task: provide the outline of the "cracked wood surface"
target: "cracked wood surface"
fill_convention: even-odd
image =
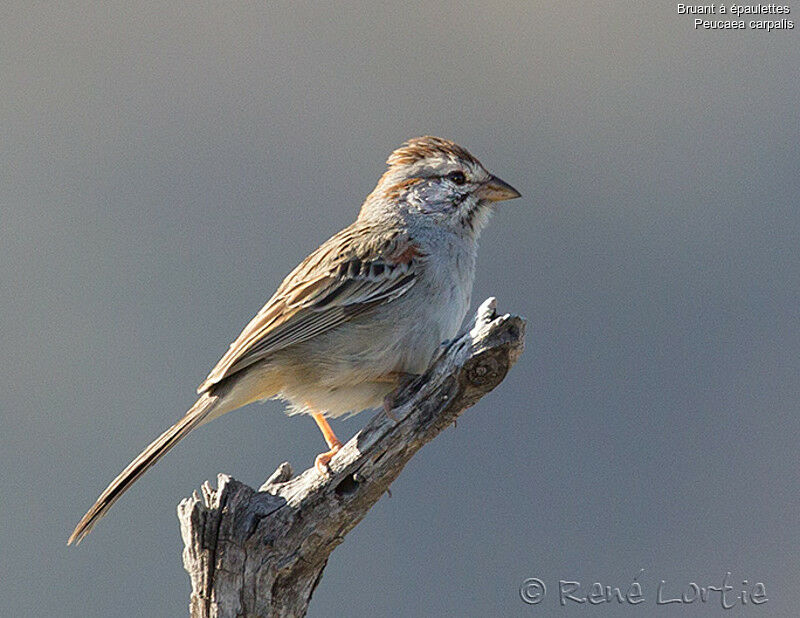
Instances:
[[[426,373],[403,387],[396,395],[392,409],[396,423],[381,412],[341,448],[330,464],[331,475],[323,478],[313,466],[295,477],[288,463],[283,463],[257,491],[221,473],[215,490],[208,482],[179,504],[178,511],[184,543],[183,562],[192,584],[190,611],[191,618],[278,617],[303,617],[331,552],[360,521],[386,491],[410,458],[461,414],[502,381],[523,350],[525,322],[518,316],[497,316],[495,299],[489,298],[479,308],[468,330],[444,345],[438,357]]]

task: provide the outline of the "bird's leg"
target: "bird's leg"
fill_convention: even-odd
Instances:
[[[327,444],[330,450],[318,455],[315,460],[315,466],[318,472],[324,476],[329,474],[328,464],[333,457],[341,448],[342,444],[336,436],[323,414],[316,412],[312,412],[311,414],[320,429]]]
[[[396,384],[396,388],[384,397],[383,402],[383,411],[389,419],[397,424],[398,420],[391,411],[395,403],[396,397],[400,390],[419,376],[415,374],[404,372],[391,372],[385,377],[385,381]]]
[[[398,419],[391,411],[393,404],[394,395],[395,391],[386,395],[383,400],[383,410],[387,417],[395,423],[398,423]]]

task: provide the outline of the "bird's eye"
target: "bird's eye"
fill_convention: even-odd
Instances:
[[[456,171],[448,173],[446,177],[456,185],[463,185],[466,181],[465,175],[462,171]]]

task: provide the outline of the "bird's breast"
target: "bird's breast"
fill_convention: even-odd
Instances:
[[[456,336],[470,305],[475,269],[475,254],[467,247],[453,246],[439,255],[434,253],[428,257],[426,267],[417,283],[409,292],[407,319],[407,327],[409,334],[405,339],[405,346],[409,361],[425,369],[432,359],[433,355],[441,342]]]
[[[278,354],[282,366],[287,368],[281,395],[293,403],[298,410],[304,403],[315,409],[326,410],[333,416],[379,405],[383,396],[395,387],[384,378],[395,373],[421,374],[428,368],[442,342],[457,335],[470,303],[475,262],[474,255],[460,247],[438,253],[429,250],[413,286],[399,298],[363,313],[336,328]]]

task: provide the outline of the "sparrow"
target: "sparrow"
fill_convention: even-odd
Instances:
[[[442,342],[456,335],[470,304],[475,270],[478,238],[497,202],[520,197],[520,192],[490,172],[466,149],[444,138],[425,136],[409,140],[389,156],[385,173],[364,201],[356,221],[327,240],[294,269],[236,339],[196,391],[200,397],[182,418],[160,435],[111,482],[75,528],[67,543],[80,542],[116,501],[136,480],[193,429],[252,402],[277,398],[288,402],[288,412],[312,415],[330,449],[316,457],[315,465],[320,474],[327,475],[329,462],[342,445],[326,419],[382,406],[389,415],[391,394],[411,376],[425,372]]]

